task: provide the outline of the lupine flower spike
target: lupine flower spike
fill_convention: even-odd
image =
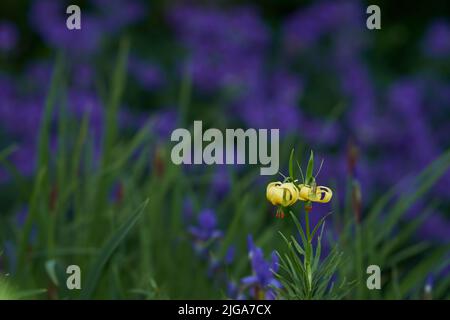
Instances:
[[[315,177],[312,177],[300,184],[296,184],[298,180],[294,179],[293,175],[292,158],[293,153],[291,153],[290,166],[290,177],[285,178],[284,182],[277,181],[269,183],[266,190],[266,197],[274,206],[278,206],[276,217],[279,218],[284,218],[284,213],[283,209],[292,206],[298,201],[308,202],[327,203],[332,199],[332,191],[329,187],[316,185]]]

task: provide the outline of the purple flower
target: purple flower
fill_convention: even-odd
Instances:
[[[421,83],[413,80],[406,79],[394,83],[391,87],[388,98],[393,110],[397,112],[398,117],[397,121],[403,128],[402,132],[404,137],[405,142],[408,141],[407,145],[410,146],[414,145],[414,148],[409,147],[406,154],[415,159],[414,163],[415,165],[414,169],[418,169],[430,163],[438,154],[438,150],[434,143],[435,140],[427,123],[427,116],[424,110],[424,89]],[[417,149],[421,150],[420,154],[415,153]]]
[[[287,50],[287,54],[292,54],[310,47],[316,45],[322,37],[330,33],[335,34],[337,30],[357,25],[361,20],[363,10],[355,2],[349,1],[343,1],[338,4],[330,1],[319,1],[308,7],[301,9],[288,18],[284,25],[284,46]]]
[[[450,244],[450,222],[443,215],[436,212],[429,216],[424,222],[419,230],[419,234],[425,239],[431,239],[439,241],[443,241]]]
[[[303,91],[303,86],[301,80],[293,75],[283,71],[278,71],[270,77],[258,77],[247,83],[247,90],[243,92],[241,100],[236,103],[236,107],[239,111],[240,116],[247,126],[255,128],[269,128],[280,129],[282,135],[293,132],[299,128],[301,117],[300,110],[296,104]]]
[[[227,265],[229,265],[234,261],[236,253],[236,247],[234,246],[230,246],[227,251],[224,258],[224,263]]]
[[[25,73],[25,78],[32,91],[42,95],[47,94],[51,80],[53,69],[52,71],[53,65],[48,61],[41,60],[39,61],[34,61],[26,66]]]
[[[99,14],[97,19],[100,20],[105,30],[106,30],[110,33],[115,33],[130,25],[141,21],[145,17],[147,9],[143,1],[137,0],[92,0]]]
[[[178,36],[188,51],[189,57],[189,64],[194,84],[204,91],[210,91],[226,87],[232,87],[246,83],[248,77],[261,68],[266,48],[268,44],[268,31],[257,10],[249,7],[236,7],[225,11],[214,8],[205,8],[189,6],[177,6],[169,12],[169,21],[174,28]]]
[[[95,72],[94,68],[90,65],[86,63],[78,63],[73,66],[72,71],[72,75],[71,75],[73,86],[79,89],[89,90],[94,88],[95,76]]]
[[[157,112],[152,118],[153,124],[152,130],[158,139],[163,140],[167,140],[171,134],[176,128],[178,120],[178,114],[175,110],[168,109]]]
[[[19,38],[18,32],[14,24],[4,21],[0,21],[0,52],[2,51],[7,53],[15,49],[17,45],[18,41],[18,36]]]
[[[262,249],[255,246],[251,234],[248,237],[248,247],[252,270],[253,274],[240,280],[242,284],[250,288],[250,293],[253,298],[260,299],[262,294],[265,299],[271,300],[276,298],[274,287],[280,289],[281,285],[274,275],[278,270],[279,266],[278,262],[278,258],[275,252],[272,253],[270,262],[265,260]]]
[[[183,206],[182,211],[183,209],[182,215],[183,221],[186,222],[186,223],[191,221],[194,215],[194,208],[192,199],[190,197],[186,197],[183,202]]]
[[[446,21],[442,20],[438,20],[431,24],[426,34],[423,45],[423,50],[427,56],[434,58],[447,58],[450,54],[450,24]]]
[[[144,89],[149,90],[154,90],[158,88],[163,84],[165,80],[162,71],[158,66],[154,64],[134,57],[135,58],[130,59],[129,66],[129,71],[132,76]]]
[[[221,199],[229,192],[231,184],[231,180],[230,175],[228,171],[224,166],[220,166],[215,172],[212,178],[211,185],[211,191],[214,195],[216,199]]]
[[[4,74],[0,71],[0,101],[3,103],[0,103],[0,108],[5,103],[4,101],[10,100],[14,98],[16,94],[16,89],[14,84],[14,80],[8,75]]]
[[[199,214],[198,218],[197,225],[194,226],[190,226],[188,230],[195,240],[201,242],[205,242],[216,239],[221,237],[223,233],[217,227],[217,221],[215,212],[211,209],[203,209]]]
[[[43,108],[43,101],[39,101],[32,99],[23,101],[15,99],[10,101],[6,104],[0,106],[0,122],[6,132],[28,143],[35,143],[36,132],[38,132]]]
[[[81,30],[69,30],[66,26],[66,21],[67,17],[64,2],[60,2],[49,0],[40,0],[33,2],[30,12],[31,25],[44,40],[48,44],[53,47],[65,50],[67,54],[76,55],[91,54],[95,52],[101,44],[103,30],[100,20],[88,12],[83,12],[81,20]]]
[[[301,131],[301,135],[312,145],[330,146],[335,145],[342,141],[343,131],[341,126],[337,122],[329,121],[309,117],[304,119],[303,117],[300,125]]]
[[[222,278],[226,276],[226,275],[221,272],[234,261],[235,252],[235,248],[234,246],[230,246],[227,251],[224,258],[220,259],[216,258],[213,254],[210,255],[208,261],[208,276],[211,277],[215,276],[217,280],[217,278]]]
[[[425,298],[427,299],[431,299],[434,286],[434,278],[433,274],[429,274],[426,279],[425,281],[424,290]]]

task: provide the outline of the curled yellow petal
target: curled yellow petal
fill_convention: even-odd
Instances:
[[[332,197],[333,194],[330,188],[323,186],[318,186],[316,190],[316,201],[314,202],[326,203],[330,201]]]
[[[274,205],[287,207],[293,205],[298,199],[298,190],[296,186],[292,183],[271,182],[267,187],[266,192],[267,199]]]
[[[309,201],[322,203],[326,203],[330,201],[332,197],[332,192],[330,188],[323,186],[318,186],[315,188],[310,187],[312,186],[301,184],[298,186],[299,194],[299,199],[302,201]]]
[[[311,191],[311,187],[304,184],[300,184],[299,186],[298,184],[299,196],[299,200],[304,201],[308,201]]]

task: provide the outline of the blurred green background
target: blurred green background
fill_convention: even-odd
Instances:
[[[294,147],[299,164],[305,166],[311,149],[315,152],[316,167],[325,160],[316,183],[333,188],[333,202],[314,206],[310,216],[313,226],[330,211],[323,230],[321,262],[339,250],[342,258],[328,279],[317,270],[317,284],[324,288],[311,298],[380,299],[449,298],[449,200],[450,9],[446,1],[380,1],[382,30],[366,29],[366,7],[374,2],[346,1],[144,1],[96,0],[72,2],[80,6],[82,30],[66,29],[66,1],[3,1],[0,6],[0,298],[64,299],[69,298],[101,299],[210,298],[252,299],[293,298],[286,286],[272,272],[279,258],[273,252],[291,252],[279,232],[300,239],[291,217],[275,219],[276,209],[265,198],[266,183],[284,178],[260,176],[258,165],[174,166],[170,159],[170,134],[177,127],[191,128],[193,120],[202,120],[207,128],[278,128],[281,136],[280,172],[288,177],[289,154]],[[74,263],[82,269],[82,290],[67,290],[65,269]],[[382,269],[382,290],[366,289],[366,268],[373,263]],[[304,227],[305,223],[301,204],[291,208]],[[331,295],[332,282],[350,284]],[[301,284],[292,283],[301,292]]]

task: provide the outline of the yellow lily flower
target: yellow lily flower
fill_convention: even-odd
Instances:
[[[267,198],[273,205],[287,207],[293,205],[297,201],[299,196],[297,187],[292,183],[271,182],[267,187],[266,192]]]
[[[293,183],[283,183],[279,182],[273,182],[268,184],[266,191],[266,197],[273,205],[287,207],[295,204],[298,200],[303,201],[308,201],[322,203],[326,203],[330,201],[332,197],[332,192],[330,188],[323,186],[312,187],[304,184],[300,184],[297,186]]]
[[[304,201],[308,201],[322,203],[328,203],[331,199],[333,194],[330,188],[324,186],[320,186],[312,187],[308,185],[303,184],[299,184],[301,185],[298,185],[299,193],[299,200]]]

